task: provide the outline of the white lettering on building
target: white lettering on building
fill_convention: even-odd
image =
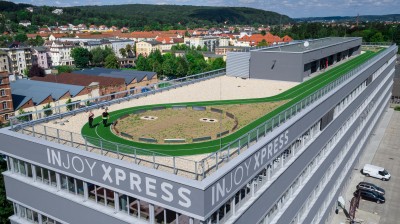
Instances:
[[[286,146],[289,141],[289,132],[287,129],[286,131],[273,140],[266,146],[255,153],[241,164],[234,169],[223,178],[214,184],[211,188],[211,192],[212,196],[211,199],[212,205],[214,205],[224,198],[231,190],[244,184],[244,181],[248,179],[248,177],[255,173],[259,170],[266,165],[266,163],[276,155],[278,151],[286,147]]]
[[[192,205],[191,194],[191,190],[184,187],[178,187],[166,182],[160,181],[154,178],[147,176],[143,177],[137,173],[131,172],[118,168],[106,163],[102,163],[98,164],[98,161],[76,155],[72,155],[68,153],[53,149],[47,148],[47,162],[54,167],[64,169],[74,173],[79,174],[83,177],[87,178],[91,178],[99,182],[103,181],[105,185],[118,186],[122,189],[125,189],[120,186],[125,186],[127,190],[135,194],[141,195],[145,194],[147,196],[158,199],[161,198],[162,201],[170,203],[174,201],[183,207],[188,208]],[[250,161],[243,168],[235,173],[236,181],[240,182],[245,174],[248,175],[249,171]],[[229,193],[231,189],[226,189],[224,184],[219,190],[223,197],[227,193]]]

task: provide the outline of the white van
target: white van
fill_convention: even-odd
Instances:
[[[365,164],[365,165],[363,168],[362,173],[368,177],[370,176],[373,177],[383,180],[389,180],[391,176],[384,168],[369,164]]]

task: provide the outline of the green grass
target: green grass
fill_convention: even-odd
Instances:
[[[263,102],[269,102],[285,100],[290,100],[290,101],[271,112],[257,119],[235,132],[221,139],[197,143],[168,145],[170,144],[151,144],[139,142],[135,142],[124,139],[117,136],[112,133],[110,127],[105,128],[101,125],[92,129],[86,124],[82,129],[82,135],[98,139],[99,138],[137,148],[149,150],[145,152],[140,150],[135,151],[139,154],[148,154],[149,151],[175,156],[200,154],[213,152],[219,149],[221,145],[223,146],[237,139],[271,118],[285,110],[321,88],[325,86],[353,69],[377,54],[374,52],[367,52],[338,66],[333,68],[326,72],[304,82],[284,92],[274,96],[262,98],[228,100],[218,101],[209,101],[171,104],[161,104],[128,108],[117,111],[110,112],[110,123],[123,115],[131,113],[136,110],[149,109],[159,106],[165,106],[169,109],[173,105],[200,106],[210,106],[232,104],[247,104]],[[133,153],[133,148],[129,147],[120,147],[118,151],[128,153]],[[99,145],[98,141],[89,139],[87,140],[95,145]],[[101,117],[96,117],[94,123],[101,122]],[[110,145],[107,149],[116,150],[115,147]]]

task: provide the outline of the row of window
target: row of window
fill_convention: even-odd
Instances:
[[[371,117],[373,113],[368,113],[368,118],[363,120],[354,132],[349,140],[341,151],[338,158],[334,162],[331,166],[328,171],[328,175],[332,175],[337,168],[338,168],[344,157],[350,149],[356,139],[367,124],[369,125],[365,135],[363,137],[360,142],[357,146],[353,151],[351,157],[347,162],[338,178],[328,196],[324,201],[322,206],[319,209],[317,213],[313,219],[312,223],[320,223],[321,219],[323,216],[338,189],[342,183],[344,178],[348,172],[351,166],[357,157],[358,154],[366,140],[373,128],[379,117],[380,116],[376,116],[371,123],[366,123]],[[319,197],[321,192],[314,190],[315,195],[313,198],[309,197],[310,201],[305,204],[314,204],[315,200]],[[329,180],[323,178],[320,183],[326,185]],[[373,106],[369,111],[375,110],[377,107],[374,103]],[[336,165],[336,169],[331,169],[331,167]],[[384,108],[382,107],[379,112],[380,114]],[[383,95],[380,99],[381,100],[383,99]],[[295,221],[291,223],[296,223]],[[311,207],[311,205],[308,206]]]
[[[320,134],[320,122],[317,122],[290,146],[279,155],[272,161],[264,167],[258,175],[254,178],[243,188],[236,193],[235,197],[232,198],[210,217],[208,223],[223,223],[227,220],[241,208],[242,208],[243,204],[251,198],[263,193],[278,176],[293,162],[295,157],[303,151],[311,141],[314,138]]]
[[[81,198],[82,202],[89,201],[108,208],[117,212],[123,213],[136,218],[147,221],[154,220],[154,223],[187,223],[191,222],[195,223],[199,223],[199,221],[182,214],[177,213],[159,206],[151,204],[145,201],[117,192],[111,190],[105,187],[86,182],[54,171],[13,158],[7,157],[8,169],[12,172],[34,180],[35,182],[44,184],[49,186],[54,187],[55,191],[62,191]]]
[[[368,113],[377,107],[372,99],[377,94],[379,89],[383,86],[384,82],[382,82],[376,90],[368,97],[351,117],[345,122],[344,128],[348,129],[351,125],[354,122],[358,119],[361,114],[367,113],[368,119],[362,119],[360,124],[354,132],[348,141],[345,146],[340,152],[338,156],[331,165],[328,170],[324,175],[319,184],[315,188],[306,201],[298,213],[298,214],[292,222],[293,223],[302,223],[304,219],[307,215],[309,210],[312,206],[319,195],[325,187],[329,181],[334,172],[338,168],[344,157],[348,152],[356,139],[367,123],[366,121],[371,117],[372,113]],[[334,193],[342,182],[342,178],[338,178],[334,187],[335,190],[330,193],[330,198],[326,199],[323,206],[321,206],[319,210],[312,223],[316,223],[316,219],[321,219],[328,205],[328,201],[332,200],[333,195]],[[353,157],[356,157],[368,134],[363,137],[363,139],[353,153]],[[343,135],[347,133],[347,130],[342,130],[342,127],[337,133],[341,136],[336,138],[336,134],[334,139],[340,139]],[[352,158],[345,164],[347,169],[352,163]],[[328,147],[333,147],[335,143],[328,142]],[[341,177],[347,173],[347,171],[341,173]],[[373,126],[372,124],[369,128],[367,134]],[[378,118],[378,116],[376,116],[373,125]],[[382,100],[383,96],[379,99]]]
[[[31,223],[42,224],[61,224],[61,222],[59,222],[45,215],[39,213],[31,209],[25,207],[16,203],[13,203],[14,211],[14,215]]]
[[[372,101],[372,97],[376,95],[378,90],[384,85],[383,81],[376,90],[370,95],[350,118],[346,122],[324,148],[309,165],[303,172],[298,179],[297,178],[287,192],[285,192],[278,201],[268,213],[261,223],[267,223],[276,221],[281,216],[276,216],[278,209],[281,215],[283,213],[282,204],[288,201],[288,193],[290,196],[290,198],[294,198],[297,194],[293,194],[293,189],[297,189],[297,193],[301,190],[298,187],[298,183],[302,182],[301,178],[305,173],[308,177],[312,177],[308,174],[309,168],[316,168],[315,164],[320,162],[323,160],[320,160],[321,152],[323,156],[328,155],[330,151],[327,153],[327,149],[332,150],[336,144],[337,141],[340,140],[352,123],[363,113],[371,109],[370,105],[375,105],[373,103],[369,104],[367,103]],[[335,112],[339,113],[343,111],[345,106],[349,105],[360,93],[360,91],[364,90],[365,82],[363,82],[360,86],[342,101],[336,108],[340,105],[341,106],[340,110],[335,109]],[[312,195],[318,193],[323,189],[319,183],[314,190],[314,193],[309,197],[313,200]],[[322,179],[324,184],[328,180],[327,176],[330,176],[329,172],[326,173]],[[301,208],[299,214],[304,214],[304,208]],[[330,168],[335,165],[340,156],[333,163]],[[299,223],[299,219],[300,218],[296,217],[297,223]],[[291,203],[287,203],[288,206]],[[346,102],[343,104],[341,103]],[[344,154],[341,155],[344,156]]]

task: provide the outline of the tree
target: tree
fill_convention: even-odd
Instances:
[[[147,62],[146,58],[142,55],[140,54],[137,59],[135,65],[136,63],[136,67],[138,70],[145,71],[147,66]]]
[[[44,77],[46,75],[44,69],[40,67],[39,66],[38,64],[34,64],[30,69],[28,75],[28,77],[33,77],[35,76],[40,77]]]
[[[45,41],[44,40],[41,36],[37,35],[35,38],[35,42],[36,46],[42,46],[43,45]]]
[[[217,58],[211,61],[211,70],[214,70],[224,68],[226,66],[226,62],[222,59],[224,58]]]
[[[206,45],[204,45],[202,49],[202,51],[208,51],[208,49]]]
[[[376,32],[372,37],[371,35],[370,42],[384,42],[384,38],[381,32]]]
[[[176,59],[174,55],[169,55],[164,61],[162,65],[162,71],[164,76],[171,76],[175,75],[176,71],[177,63]]]
[[[27,35],[23,33],[21,33],[17,34],[14,38],[14,40],[20,42],[24,42],[28,40],[28,39]]]
[[[264,30],[262,30],[261,33],[262,36],[265,36],[266,35],[266,31]]]
[[[92,63],[95,65],[100,65],[104,63],[105,58],[103,53],[103,49],[99,48],[101,47],[96,47],[98,48],[95,48],[91,51],[92,55]]]
[[[77,67],[82,68],[87,67],[91,59],[91,54],[86,48],[78,47],[77,48],[73,48],[71,52],[71,55],[74,59],[75,63]]]
[[[71,111],[73,109],[72,105],[67,105],[66,107],[68,111]],[[65,104],[70,104],[72,101],[70,97],[66,102]]]
[[[119,67],[118,58],[113,54],[108,55],[105,59],[105,67],[107,68],[118,69]]]
[[[176,65],[177,63],[176,71],[176,75],[179,77],[183,77],[187,75],[188,73],[188,64],[184,57],[178,57],[177,60]]]
[[[0,175],[0,223],[9,223],[9,222],[8,218],[13,215],[13,207],[12,203],[7,200],[6,196],[6,192],[4,184],[4,179],[3,175]],[[7,170],[7,163],[2,158],[0,161],[0,173],[2,173]]]
[[[256,45],[259,46],[268,46],[268,44],[265,39],[261,39],[263,40],[261,41]]]
[[[27,68],[23,70],[23,74],[26,78],[27,76],[28,78],[29,72],[28,68]]]
[[[45,110],[44,113],[46,117],[49,116],[53,114],[53,111],[50,109],[51,107],[50,103],[49,103],[43,107],[43,110]]]
[[[59,66],[57,67],[58,73],[59,74],[64,73],[68,73],[72,72],[73,69],[69,66],[63,65],[64,66]]]
[[[202,48],[199,44],[196,49],[197,51],[201,51],[202,49]]]
[[[127,52],[125,48],[121,48],[120,50],[119,48],[119,51],[122,56],[122,57],[126,57],[127,56]]]

